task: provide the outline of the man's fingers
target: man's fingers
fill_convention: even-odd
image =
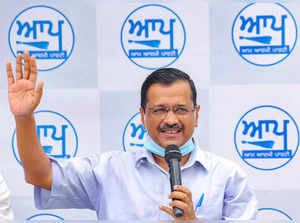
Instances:
[[[16,80],[18,80],[22,78],[23,78],[22,65],[22,56],[21,54],[17,54],[16,63]]]
[[[189,207],[188,206],[185,202],[178,200],[174,200],[169,203],[169,204],[171,207],[175,207],[179,208],[183,210],[185,210]]]
[[[185,194],[191,199],[192,198],[192,194],[190,190],[186,187],[182,185],[175,185],[174,188],[175,191],[183,192]]]
[[[182,220],[192,220],[196,219],[195,213],[194,211],[193,204],[191,203],[186,203],[182,201],[178,200],[174,200],[169,203],[169,204],[172,208],[176,207],[182,210],[183,210],[184,214],[183,218],[179,218]]]
[[[175,218],[175,216],[172,209],[166,206],[161,206],[163,205],[159,206],[160,210],[161,210],[169,214],[173,217]]]
[[[6,68],[8,80],[8,86],[12,85],[12,83],[13,85],[15,81],[14,78],[12,68],[12,66],[10,62],[9,61],[6,65]]]
[[[33,55],[30,59],[30,68],[31,74],[30,72],[29,80],[33,82],[34,86],[36,84],[37,76],[37,67],[36,60],[34,56]]]
[[[30,64],[30,57],[28,51],[25,51],[24,54],[24,79],[29,79],[31,67]]]
[[[169,195],[169,199],[176,199],[184,201],[184,202],[188,202],[190,199],[185,193],[176,191],[174,191]]]
[[[170,200],[171,199],[173,200],[168,205],[172,208],[162,206],[161,210],[163,210],[173,216],[174,218],[182,220],[192,220],[196,219],[195,212],[194,214],[194,209],[192,199],[192,195],[190,191],[187,187],[181,185],[177,185],[173,187],[174,191],[169,195]],[[172,209],[174,207],[178,208],[184,211],[184,216],[180,218],[175,218]]]

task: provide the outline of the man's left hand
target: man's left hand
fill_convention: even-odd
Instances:
[[[192,199],[192,195],[190,191],[187,187],[180,185],[174,185],[174,190],[169,196],[170,199],[175,199],[177,200],[172,200],[169,204],[170,207],[171,205],[171,208],[166,206],[159,206],[159,208],[172,216],[177,220],[192,220],[196,219]],[[182,217],[178,218],[174,215],[172,207],[175,207],[182,209],[184,211],[184,215]]]

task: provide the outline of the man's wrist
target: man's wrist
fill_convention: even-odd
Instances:
[[[30,114],[22,115],[14,115],[15,121],[18,122],[30,121],[34,120],[34,113],[28,113]]]

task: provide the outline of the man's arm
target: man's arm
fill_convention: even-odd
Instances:
[[[37,67],[35,58],[30,56],[28,52],[24,52],[24,72],[22,68],[22,55],[18,54],[16,62],[16,74],[14,78],[11,63],[7,62],[8,92],[8,96],[10,108],[11,111],[14,116],[16,123],[16,127],[17,143],[20,157],[25,173],[25,180],[29,183],[46,189],[51,190],[52,180],[52,169],[50,161],[48,157],[43,150],[38,138],[34,116],[33,112],[38,105],[42,96],[43,82],[39,83],[36,88],[37,72]]]

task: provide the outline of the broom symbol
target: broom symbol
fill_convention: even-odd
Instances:
[[[144,145],[145,144],[140,144],[130,143],[130,147],[131,146],[143,147]]]
[[[238,38],[242,40],[244,39],[256,42],[265,44],[269,44],[271,43],[272,37],[270,36],[265,36],[251,37],[247,37],[241,36]]]
[[[34,42],[30,42],[16,41],[17,44],[21,44],[35,47],[41,49],[48,49],[49,43],[48,41],[42,41]]]
[[[243,139],[242,144],[249,144],[254,145],[265,148],[273,148],[274,142],[273,140],[257,141],[244,141]]]
[[[155,48],[158,48],[160,44],[160,40],[143,40],[139,41],[133,40],[128,40],[129,43],[134,43],[147,46]]]

